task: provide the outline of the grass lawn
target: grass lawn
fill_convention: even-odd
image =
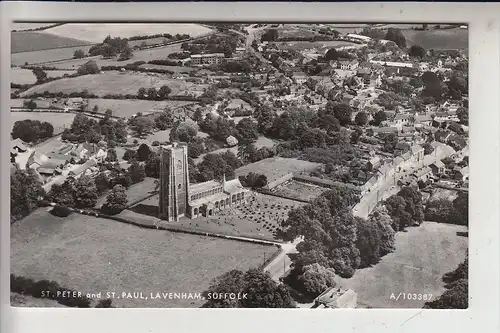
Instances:
[[[68,308],[54,300],[46,298],[36,298],[29,295],[25,295],[11,292],[10,295],[10,305],[13,307],[49,307]]]
[[[402,32],[406,39],[408,46],[419,45],[427,49],[461,49],[468,50],[468,30],[456,28],[457,29],[433,30],[420,31],[414,30],[403,30]]]
[[[151,191],[154,191],[155,187],[155,178],[146,177],[142,182],[135,184],[131,186],[126,190],[128,202],[131,203],[145,197],[150,194]],[[101,207],[106,201],[107,194],[99,198],[95,206],[96,207]]]
[[[11,53],[34,51],[81,46],[87,46],[91,44],[89,42],[72,38],[63,37],[50,34],[43,32],[11,32]]]
[[[267,175],[268,183],[279,178],[288,173],[293,172],[313,171],[320,166],[320,164],[291,158],[286,158],[276,157],[274,158],[269,158],[253,163],[238,168],[235,172],[236,176],[245,175],[251,172]]]
[[[54,128],[54,135],[57,134],[62,133],[63,130],[70,127],[75,116],[75,114],[69,113],[62,113],[40,112],[11,112],[11,120],[12,128],[16,121],[19,121],[27,119],[34,120],[38,120],[44,122],[48,122],[52,124]]]
[[[91,46],[86,46],[68,47],[64,48],[50,49],[44,50],[23,52],[15,53],[11,54],[11,61],[12,65],[20,66],[26,63],[31,64],[35,64],[72,59],[75,51],[80,49],[87,53]],[[89,60],[88,59],[84,60],[73,60],[83,63]],[[62,67],[62,69],[67,69],[66,67]],[[78,69],[77,68],[68,68],[71,69]],[[52,67],[52,64],[49,65]]]
[[[163,23],[131,23],[127,24],[121,23],[70,23],[44,30],[48,33],[59,36],[79,39],[95,43],[100,43],[108,36],[125,38],[127,37],[169,33],[173,35],[178,34],[188,34],[193,37],[203,35],[211,32],[212,30],[197,24]]]
[[[174,109],[184,105],[188,105],[194,103],[187,101],[159,101],[137,100],[128,100],[106,99],[89,99],[89,109],[92,110],[96,104],[100,112],[104,112],[108,109],[112,110],[114,116],[125,117],[130,117],[139,112],[162,112],[164,109],[169,108]]]
[[[53,217],[43,209],[39,209],[26,218],[11,226],[11,270],[14,274],[33,278],[53,280],[64,286],[87,293],[108,292],[141,292],[146,296],[153,292],[184,292],[200,293],[207,289],[212,279],[232,269],[246,270],[259,265],[263,262],[264,256],[269,257],[276,251],[276,247],[259,245],[222,239],[146,229],[110,220],[74,214],[66,218]],[[113,305],[120,307],[197,307],[202,306],[203,300],[146,299],[113,299]]]
[[[166,129],[168,130],[159,131],[152,134],[147,137],[146,139],[149,143],[150,145],[155,141],[164,142],[169,140],[171,129]]]
[[[185,94],[197,91],[202,92],[207,85],[189,83],[181,80],[170,79],[166,77],[150,76],[143,74],[121,73],[117,71],[111,71],[101,74],[87,75],[74,78],[65,78],[32,87],[22,94],[24,96],[35,93],[43,93],[44,91],[68,93],[75,92],[80,92],[85,89],[92,93],[102,97],[107,94],[131,94],[135,95],[140,87],[149,88],[154,87],[158,89],[165,84],[172,89],[172,95]]]
[[[303,205],[303,203],[291,200],[256,193],[252,193],[247,199],[246,203],[241,203],[221,211],[212,216],[206,217],[201,217],[194,219],[184,218],[172,225],[182,229],[216,233],[236,236],[251,237],[255,237],[269,240],[273,240],[282,220],[286,218],[289,211],[293,208]],[[131,218],[135,221],[140,219],[151,225],[166,223],[157,218],[158,214],[158,208],[159,194],[152,197],[141,202],[130,209],[133,212],[128,213],[127,217]],[[138,216],[142,214],[142,218]]]
[[[272,192],[273,192],[279,195],[283,195],[297,199],[310,201],[316,198],[328,190],[327,188],[305,183],[292,180],[286,183],[273,188]]]
[[[395,252],[387,255],[378,264],[373,267],[358,270],[352,278],[348,279],[338,278],[337,282],[340,286],[353,289],[357,294],[359,307],[388,308],[422,308],[426,301],[404,300],[400,299],[396,302],[390,298],[392,292],[397,296],[401,292],[409,293],[432,294],[434,299],[445,291],[442,276],[446,273],[454,270],[464,260],[468,244],[468,238],[456,235],[458,231],[466,231],[467,227],[431,222],[425,222],[419,227],[409,228],[407,232],[400,232],[396,234]]]
[[[11,82],[18,84],[32,84],[36,83],[36,78],[32,71],[32,70],[15,67],[11,69]],[[69,70],[56,70],[52,71],[46,71],[48,78],[58,77],[62,77],[66,74],[70,75],[76,72],[75,71]]]

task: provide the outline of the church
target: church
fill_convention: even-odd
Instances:
[[[186,144],[173,143],[172,145],[160,147],[161,160],[160,168],[159,217],[170,222],[178,221],[180,217],[196,218],[202,216],[211,216],[222,210],[245,201],[248,196],[248,190],[243,187],[238,179],[226,181],[225,175],[221,181],[213,180],[201,183],[194,184],[190,184],[189,179],[188,156],[188,148]]]

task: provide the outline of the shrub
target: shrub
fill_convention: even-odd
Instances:
[[[59,217],[65,217],[69,216],[72,212],[72,210],[64,206],[57,205],[49,212],[53,215]]]

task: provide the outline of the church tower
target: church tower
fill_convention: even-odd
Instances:
[[[170,222],[178,221],[180,217],[185,216],[188,209],[189,187],[188,155],[187,146],[174,143],[170,146],[162,146],[160,152],[160,178],[159,213],[159,217]]]

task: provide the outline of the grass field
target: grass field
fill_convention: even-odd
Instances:
[[[66,218],[55,217],[41,209],[11,226],[11,270],[13,274],[39,279],[47,279],[56,281],[60,284],[79,291],[92,293],[103,292],[142,292],[146,296],[153,292],[184,292],[200,293],[206,290],[212,279],[232,269],[245,270],[263,263],[265,254],[268,258],[276,251],[276,247],[213,238],[146,229],[110,220],[74,214]],[[120,307],[200,307],[203,301],[164,299],[121,299],[113,299],[113,305]]]
[[[55,300],[50,299],[46,298],[36,298],[28,295],[24,295],[16,293],[10,292],[10,305],[13,307],[49,307],[68,308],[65,306],[60,304]]]
[[[292,180],[291,181],[273,188],[272,192],[281,195],[297,199],[310,201],[316,198],[329,189],[322,187]]]
[[[150,35],[164,33],[168,33],[173,35],[178,34],[188,34],[193,37],[203,35],[211,32],[212,30],[197,24],[163,23],[131,23],[127,24],[121,23],[69,23],[46,30],[46,32],[59,36],[73,38],[87,41],[95,43],[101,43],[109,34],[113,37],[126,37]]]
[[[158,69],[167,70],[171,71],[175,73],[189,73],[194,70],[194,71],[198,71],[198,69],[193,67],[181,66],[170,66],[162,65],[148,64],[144,64],[138,67],[148,69]]]
[[[25,52],[52,49],[90,45],[91,43],[77,39],[58,36],[43,32],[11,32],[11,53]]]
[[[11,68],[11,82],[18,84],[32,84],[36,83],[36,78],[32,71],[32,70],[20,68],[19,67]],[[52,78],[55,77],[61,77],[65,74],[71,75],[76,71],[60,70],[55,70],[53,71],[46,71],[48,77]]]
[[[210,232],[228,235],[248,237],[255,237],[263,239],[272,240],[275,238],[275,232],[279,229],[281,221],[287,218],[288,212],[293,208],[303,205],[303,203],[286,199],[252,192],[248,193],[246,202],[231,207],[216,213],[212,216],[206,217],[201,216],[195,219],[182,218],[174,226],[184,229],[205,232]],[[135,221],[141,217],[137,215],[142,215],[142,219],[149,220],[149,224],[162,223],[158,218],[158,210],[159,194],[152,197],[141,202],[129,210],[137,214],[130,217]]]
[[[44,27],[45,27],[55,24],[53,23],[12,23],[11,26],[11,30],[15,30],[20,31],[30,29],[34,29]]]
[[[459,49],[468,50],[468,29],[456,29],[434,30],[419,31],[415,30],[403,30],[402,32],[406,39],[408,46],[419,45],[427,49]]]
[[[79,46],[75,47],[52,49],[26,52],[22,52],[11,54],[11,64],[18,66],[24,65],[25,63],[32,64],[38,64],[65,60],[72,59],[75,51],[80,49],[87,53],[91,46]],[[81,63],[85,63],[89,59],[85,60],[80,59],[75,61]],[[64,69],[77,69],[78,67],[74,68],[68,67],[57,67]]]
[[[131,59],[123,61],[119,61],[116,59],[104,59],[99,56],[80,59],[71,59],[73,55],[74,49],[69,56],[58,59],[50,59],[49,54],[41,54],[41,61],[34,60],[32,61],[39,63],[51,61],[50,66],[62,69],[76,69],[89,60],[95,60],[99,67],[106,66],[123,66],[126,64],[138,61],[143,61],[147,62],[149,61],[167,58],[169,54],[181,51],[180,44],[171,45],[150,49],[134,51]],[[11,57],[17,56],[19,54],[16,54]],[[65,50],[64,48],[59,50]]]
[[[112,110],[114,116],[125,117],[130,117],[139,112],[160,112],[167,108],[176,108],[185,105],[191,104],[194,102],[182,101],[159,101],[137,100],[127,100],[105,99],[89,99],[89,109],[92,110],[96,104],[100,112],[104,112],[108,109]]]
[[[38,120],[44,122],[48,122],[52,124],[54,128],[54,135],[61,133],[64,129],[70,127],[75,115],[71,113],[62,113],[40,112],[11,112],[11,126],[13,126],[15,122],[27,119],[34,120]]]
[[[44,91],[68,93],[81,91],[87,89],[89,93],[92,93],[102,97],[107,94],[131,94],[135,95],[140,87],[148,88],[153,87],[159,88],[163,85],[169,86],[172,90],[172,95],[184,94],[201,92],[209,85],[195,84],[181,80],[171,79],[164,77],[151,76],[141,73],[136,74],[128,73],[122,73],[115,71],[110,71],[102,74],[86,75],[73,78],[65,78],[58,80],[35,86],[22,93],[20,97],[35,93],[43,93]]]
[[[299,51],[308,49],[319,48],[319,49],[324,48],[340,47],[347,46],[356,46],[360,44],[357,44],[345,41],[327,41],[317,42],[299,41],[294,42],[279,42],[275,43],[279,49],[288,50],[294,50]]]
[[[245,175],[251,172],[259,174],[263,174],[267,176],[268,182],[270,182],[290,172],[303,172],[312,171],[318,168],[320,164],[300,160],[292,158],[286,158],[277,157],[273,158],[269,158],[253,163],[244,166],[239,168],[235,171],[236,176]]]
[[[409,228],[407,232],[400,232],[396,234],[395,252],[387,255],[374,267],[358,270],[352,278],[348,279],[338,278],[337,285],[353,289],[357,294],[359,307],[388,308],[422,308],[426,301],[405,300],[401,298],[397,301],[389,299],[393,292],[397,297],[400,292],[410,293],[432,294],[432,300],[444,292],[444,284],[441,279],[444,274],[454,270],[464,260],[468,244],[468,238],[456,235],[460,231],[466,231],[467,227],[429,222],[425,222],[419,227]]]

